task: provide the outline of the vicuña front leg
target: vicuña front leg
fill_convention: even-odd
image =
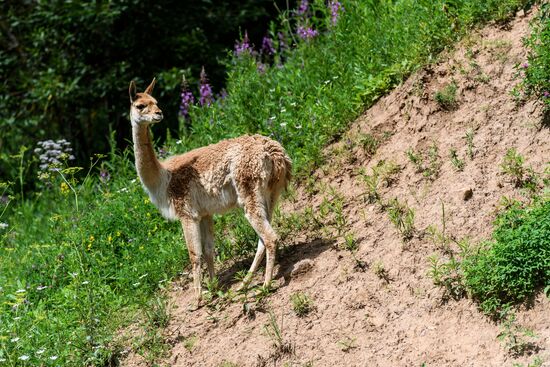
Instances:
[[[203,249],[204,257],[206,262],[209,275],[210,281],[213,281],[215,277],[214,266],[214,257],[215,253],[214,244],[214,224],[212,216],[207,216],[202,219],[200,223],[201,231],[201,239],[203,242]]]
[[[202,295],[201,283],[202,277],[201,270],[202,258],[201,234],[200,221],[190,218],[183,218],[181,221],[188,251],[193,270],[193,281],[195,296],[195,302],[190,307],[191,310],[195,310],[199,308]]]

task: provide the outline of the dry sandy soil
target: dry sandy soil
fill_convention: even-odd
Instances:
[[[427,275],[430,268],[428,258],[435,253],[446,258],[441,245],[427,234],[426,228],[431,225],[442,230],[442,206],[444,202],[446,234],[456,239],[468,238],[472,244],[491,237],[492,224],[503,196],[525,200],[525,195],[501,170],[500,165],[508,148],[516,148],[535,172],[542,172],[550,157],[550,131],[539,103],[530,100],[518,105],[510,93],[517,82],[515,65],[527,57],[521,39],[528,34],[533,12],[518,15],[508,25],[492,25],[474,33],[441,58],[439,62],[416,73],[353,123],[349,132],[326,150],[327,162],[306,182],[301,183],[282,205],[282,223],[296,213],[295,218],[307,218],[306,207],[326,224],[321,230],[302,229],[284,237],[284,247],[279,253],[275,291],[260,301],[215,302],[194,312],[186,311],[193,294],[186,279],[175,282],[170,293],[170,323],[163,333],[171,348],[161,365],[182,366],[512,366],[516,363],[527,364],[538,358],[550,367],[550,300],[541,294],[528,306],[521,306],[516,312],[516,326],[532,329],[534,350],[523,355],[512,355],[498,336],[505,328],[481,313],[471,298],[448,299]],[[382,201],[394,198],[414,209],[416,234],[410,241],[404,241],[379,204],[368,202],[361,168],[368,174],[382,160],[399,165],[400,170],[380,186]],[[437,150],[434,176],[427,177],[417,170],[406,155],[408,148],[425,153],[435,145]],[[456,105],[449,110],[442,109],[433,95],[453,81],[457,84]],[[313,300],[314,310],[302,318],[293,312],[291,296],[297,292],[306,293]],[[235,289],[234,268],[248,266],[250,259],[243,265],[221,264],[222,285]],[[276,347],[267,330],[271,314],[281,328],[283,347]],[[375,154],[369,155],[359,142],[368,133],[382,141]],[[323,212],[325,199],[333,203],[341,199],[344,215],[338,223],[334,209]],[[146,365],[143,358],[131,351],[121,364],[127,366]],[[353,254],[343,248],[344,236],[351,234],[356,238],[358,248]],[[450,161],[451,147],[465,163],[463,171],[458,171]],[[473,151],[470,159],[465,135],[470,128],[473,133]],[[458,249],[455,242],[451,241],[451,251]],[[254,280],[261,283],[262,273]]]

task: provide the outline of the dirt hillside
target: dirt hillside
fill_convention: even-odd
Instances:
[[[505,330],[502,323],[496,323],[479,311],[476,304],[467,298],[451,299],[427,275],[430,269],[429,257],[436,253],[443,259],[457,249],[458,240],[467,239],[474,244],[491,236],[493,220],[504,196],[525,200],[526,194],[501,172],[500,164],[509,148],[515,148],[535,172],[542,172],[550,157],[550,130],[544,121],[541,104],[531,101],[517,103],[510,92],[518,82],[515,65],[526,60],[526,52],[521,39],[528,34],[534,11],[517,15],[509,24],[492,25],[474,33],[435,64],[416,73],[353,123],[349,132],[326,150],[327,162],[306,181],[299,185],[282,205],[279,231],[284,234],[284,247],[279,253],[275,291],[258,302],[235,300],[226,304],[219,300],[194,312],[186,311],[194,293],[185,279],[174,284],[170,293],[170,322],[163,335],[171,346],[163,365],[175,366],[511,366],[515,363],[529,364],[537,357],[550,367],[550,300],[541,294],[530,307],[518,309],[516,325],[534,331],[532,349],[521,355],[513,355],[497,336]],[[384,203],[395,198],[415,211],[412,239],[404,240],[381,206],[369,197],[364,177],[371,174],[374,167],[380,174],[379,196]],[[300,318],[293,310],[291,296],[301,291],[312,299],[313,311]],[[234,265],[225,264],[217,271],[222,274],[222,286],[236,288]],[[447,247],[432,237],[443,228],[443,207],[445,214],[445,235],[451,238]],[[137,354],[132,351],[123,364],[129,366],[146,364]],[[281,339],[270,335],[270,317],[274,317],[281,330]],[[455,85],[454,99],[436,101],[435,93],[447,90],[451,94]],[[415,167],[407,153],[423,156],[423,162]],[[285,221],[294,221],[298,228],[286,234]],[[451,160],[451,149],[456,150],[456,161]],[[255,280],[260,283],[263,274],[258,274]]]

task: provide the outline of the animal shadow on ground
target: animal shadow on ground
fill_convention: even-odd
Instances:
[[[544,128],[550,129],[550,108],[547,108],[544,113],[542,119],[541,123],[541,127]]]
[[[332,239],[317,238],[290,245],[280,246],[277,252],[277,261],[276,266],[277,272],[274,277],[274,281],[284,277],[284,286],[288,285],[290,279],[290,275],[298,262],[307,259],[312,261],[325,251],[333,246],[336,241]],[[248,269],[253,260],[254,256],[251,256],[244,259],[237,261],[227,268],[221,271],[218,276],[222,290],[227,290],[240,281],[235,276],[237,272]]]

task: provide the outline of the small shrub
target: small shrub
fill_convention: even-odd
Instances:
[[[389,283],[391,279],[390,278],[388,273],[382,261],[376,261],[373,267],[373,271],[375,275],[379,278],[383,280],[387,283]]]
[[[441,164],[438,152],[438,148],[435,142],[425,151],[417,152],[410,148],[405,152],[408,158],[414,166],[417,172],[423,174],[423,176],[431,180],[432,180],[438,177]]]
[[[396,197],[387,204],[387,209],[388,215],[391,221],[402,236],[403,240],[408,241],[413,237],[415,229],[414,226],[414,219],[415,215],[414,210],[410,208],[405,204],[399,202]]]
[[[468,129],[465,134],[464,139],[466,140],[467,146],[467,154],[470,160],[472,160],[474,155],[474,146],[473,141],[474,137],[474,133],[473,129]]]
[[[429,257],[430,268],[427,276],[433,280],[434,285],[442,287],[444,291],[443,299],[449,298],[449,297],[456,300],[461,298],[465,294],[466,290],[464,284],[461,266],[461,263],[452,256],[448,262],[441,262],[439,257],[435,255]]]
[[[377,164],[373,169],[373,174],[376,174],[380,181],[384,183],[388,187],[392,185],[397,179],[397,174],[403,170],[401,166],[392,161],[381,160]]]
[[[454,81],[446,86],[441,90],[436,92],[434,96],[435,100],[442,109],[447,110],[451,110],[457,107],[457,103],[456,99],[457,85]]]
[[[451,148],[450,152],[450,156],[451,162],[457,171],[463,171],[465,165],[465,161],[460,159],[458,156],[458,154],[455,148]]]
[[[473,253],[463,260],[464,282],[472,296],[480,302],[481,309],[486,313],[495,315],[510,304],[523,301],[532,296],[538,288],[550,283],[550,199],[535,202],[532,207],[523,208],[516,204],[506,211],[498,216],[495,222],[494,240],[483,244]]]
[[[344,249],[349,250],[347,251],[353,252],[358,249],[358,244],[352,232],[344,237],[344,243],[343,245]]]
[[[314,308],[313,302],[311,298],[307,295],[301,292],[297,292],[292,295],[291,296],[292,307],[297,316],[303,317],[310,313]]]
[[[524,158],[516,151],[515,147],[507,150],[506,154],[500,167],[502,172],[510,176],[514,179],[517,186],[521,186],[523,182],[526,171],[524,167],[523,168]]]
[[[502,325],[502,330],[497,337],[502,342],[505,349],[514,357],[518,357],[530,352],[535,351],[539,348],[534,341],[535,335],[532,330],[517,325],[515,315],[511,313],[505,320]]]
[[[360,174],[361,174],[366,186],[366,198],[368,203],[380,202],[380,195],[378,191],[379,183],[380,181],[378,173],[374,169],[371,175],[367,175],[363,170]]]
[[[380,144],[380,142],[377,138],[370,134],[366,134],[361,136],[359,140],[359,144],[361,145],[367,157],[370,157],[374,155]]]

